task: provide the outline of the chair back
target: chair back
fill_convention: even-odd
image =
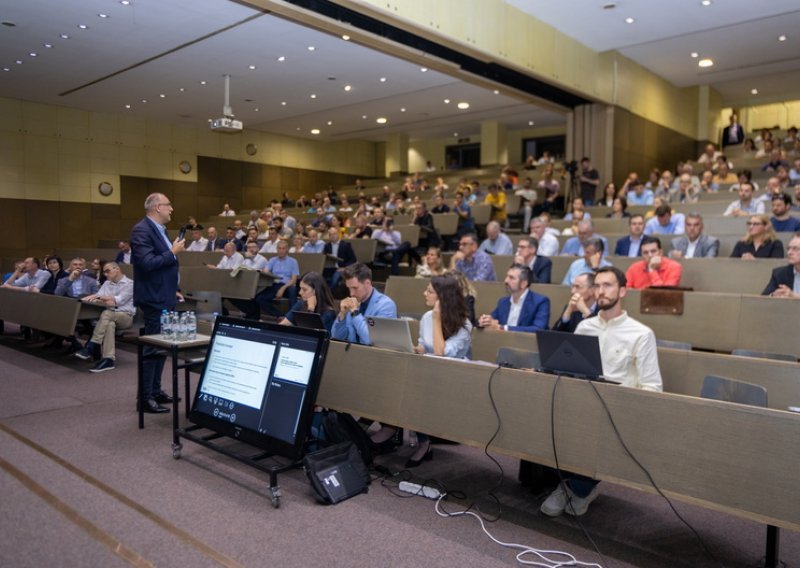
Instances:
[[[686,342],[674,341],[661,339],[657,339],[656,342],[658,347],[670,348],[675,349],[691,351],[692,349],[692,345]]]
[[[732,355],[751,357],[793,362],[797,362],[798,360],[796,356],[789,354],[765,352],[743,349],[733,349]]]
[[[728,378],[714,375],[709,375],[705,377],[702,387],[700,397],[708,399],[717,400],[761,407],[767,407],[767,391],[765,387]]]
[[[198,321],[208,321],[213,322],[214,314],[222,314],[222,299],[220,291],[195,291],[191,294],[191,298],[196,301],[195,311]]]

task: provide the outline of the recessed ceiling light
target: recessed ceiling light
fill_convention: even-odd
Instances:
[[[450,99],[445,99],[442,101],[446,104],[450,104]]]
[[[278,58],[277,56],[277,61],[282,62],[286,60],[285,56],[279,56]]]
[[[36,57],[39,55],[35,52],[30,52],[29,55],[31,57]]]
[[[783,42],[787,40],[787,36],[786,35],[782,35],[778,36],[778,42]]]
[[[52,44],[48,43],[44,43],[43,46],[48,49],[52,48],[53,47]]]
[[[78,27],[83,30],[85,30],[89,28],[89,26],[85,24],[80,24],[76,27]]]
[[[693,58],[695,58],[699,57],[699,53],[697,52],[693,52],[689,55]]]
[[[130,104],[126,104],[125,107],[126,109],[130,109],[131,107],[131,105]]]
[[[181,88],[183,87],[179,88],[180,93],[181,92],[185,92],[185,88]]]
[[[709,58],[703,58],[705,59],[701,59],[698,63],[699,66],[704,68],[713,66],[714,64],[713,60]]]
[[[350,40],[350,36],[345,34],[341,36],[344,41],[348,41]]]
[[[362,119],[366,119],[368,118],[367,115],[362,115]]]
[[[633,24],[635,21],[636,20],[632,17],[629,17],[625,19],[625,23],[629,24]]]
[[[164,93],[160,94],[159,93],[159,97],[163,99],[164,98],[166,98],[166,94],[162,94]]]
[[[426,67],[421,67],[420,69],[421,73],[422,71],[423,73],[428,71],[428,68]]]
[[[401,107],[403,108],[400,108],[400,112],[406,112],[407,109],[405,107]]]
[[[493,92],[493,94],[498,95],[500,94],[500,91],[496,89]]]
[[[120,0],[120,4],[127,6],[131,4],[131,1],[129,0]]]
[[[250,65],[249,64],[248,69],[252,70],[256,70],[257,69],[256,65]]]
[[[702,6],[709,6],[712,4],[712,0],[702,0],[701,3]]]
[[[759,91],[755,88],[754,88],[750,90],[752,95],[757,95]]]
[[[383,117],[378,117],[375,121],[379,124],[384,124],[387,122],[387,118]]]
[[[141,102],[146,104],[147,103],[147,99],[141,99]]]
[[[286,101],[282,101],[281,104],[283,106],[287,106],[287,102]]]
[[[333,121],[328,121],[327,124],[328,126],[332,126],[333,125]]]
[[[529,126],[534,126],[535,124],[535,122],[531,120],[527,122]]]
[[[107,14],[103,13],[99,13],[97,15],[99,18],[106,19],[110,17]]]
[[[459,136],[458,135],[458,132],[454,132],[453,135],[455,137]]]
[[[60,38],[63,39],[68,39],[71,37],[67,34],[63,33],[61,35],[60,33]]]
[[[199,84],[203,85],[207,85],[207,81],[204,80],[199,82],[201,83]]]
[[[471,105],[467,102],[459,102],[457,105],[458,108],[462,110],[465,110],[469,108],[470,106]]]
[[[386,82],[387,80],[387,78],[386,77],[382,77],[378,80],[380,80],[380,82]]]
[[[254,109],[255,112],[259,112],[260,110],[261,109],[257,107],[255,108]]]
[[[312,99],[316,99],[317,97],[317,95],[315,94],[311,94],[310,97]]]
[[[5,72],[8,72],[12,70],[8,67],[4,67],[1,69]]]
[[[15,63],[19,65],[23,64],[23,61],[21,60],[16,60]]]
[[[297,132],[298,131],[301,131],[301,128],[300,127],[296,127]]]
[[[349,92],[352,88],[351,85],[345,85],[344,90]]]
[[[318,129],[311,129],[311,131],[310,131],[312,135],[318,135],[320,134],[320,130]]]
[[[307,47],[308,51],[312,51],[311,52],[315,51],[315,46],[312,45]]]

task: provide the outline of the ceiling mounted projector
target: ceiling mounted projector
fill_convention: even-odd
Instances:
[[[235,119],[230,104],[230,75],[224,75],[225,82],[224,87],[224,96],[223,117],[211,121],[210,126],[212,131],[223,133],[237,133],[242,131],[243,127],[242,121]]]

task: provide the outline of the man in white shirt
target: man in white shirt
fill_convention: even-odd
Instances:
[[[235,216],[235,211],[231,209],[229,204],[225,203],[222,211],[219,215],[219,216],[228,217]]]
[[[202,252],[206,250],[209,243],[208,239],[207,239],[202,236],[202,229],[198,228],[193,228],[191,231],[192,242],[188,246],[186,249],[187,251],[198,252]]]
[[[266,258],[259,253],[259,248],[257,243],[253,241],[247,243],[244,255],[244,259],[241,264],[241,267],[251,270],[265,272],[268,262]]]
[[[261,248],[259,252],[264,253],[277,253],[277,245],[280,240],[277,231],[275,227],[271,227],[268,232],[268,237]]]
[[[100,316],[90,339],[83,348],[75,352],[75,356],[84,360],[89,360],[93,355],[98,345],[101,350],[101,360],[89,371],[97,373],[115,369],[115,335],[116,329],[125,329],[131,327],[136,310],[133,303],[133,282],[123,274],[116,262],[107,262],[102,270],[107,279],[96,293],[83,297],[81,301],[88,303],[101,304],[107,307]]]
[[[753,199],[753,195],[754,189],[752,183],[745,182],[739,184],[739,199],[731,203],[724,212],[724,216],[748,217],[754,214],[763,214],[765,211],[764,202]]]
[[[542,219],[537,217],[531,220],[530,225],[530,235],[536,237],[539,242],[538,255],[547,257],[552,256],[557,256],[559,251],[559,243],[557,237],[547,230],[547,223]]]
[[[241,253],[237,252],[235,246],[231,241],[225,244],[223,251],[223,256],[217,265],[211,264],[206,264],[207,267],[211,268],[233,270],[241,265],[244,259]]]
[[[598,316],[585,319],[578,324],[575,334],[598,336],[604,377],[618,382],[623,386],[658,392],[663,390],[662,380],[659,367],[655,334],[651,329],[630,317],[622,308],[621,301],[627,294],[625,274],[616,267],[599,268],[595,274],[594,291],[599,311]],[[598,495],[598,480],[563,472],[565,481],[542,503],[541,512],[553,518],[565,512],[574,516],[580,516],[586,513],[590,504]]]
[[[325,242],[319,239],[319,235],[317,229],[310,229],[308,233],[308,239],[304,245],[302,251],[304,253],[308,253],[319,254],[323,252],[325,244]]]
[[[487,238],[480,245],[479,250],[492,255],[509,255],[513,254],[513,244],[510,238],[505,234],[501,230],[500,224],[496,221],[490,221],[486,227]]]

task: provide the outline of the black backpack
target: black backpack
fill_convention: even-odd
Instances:
[[[326,410],[322,419],[321,430],[318,437],[322,441],[324,446],[338,444],[349,441],[354,444],[366,466],[371,466],[373,461],[372,443],[364,429],[361,426],[349,413],[341,413],[331,410]]]

